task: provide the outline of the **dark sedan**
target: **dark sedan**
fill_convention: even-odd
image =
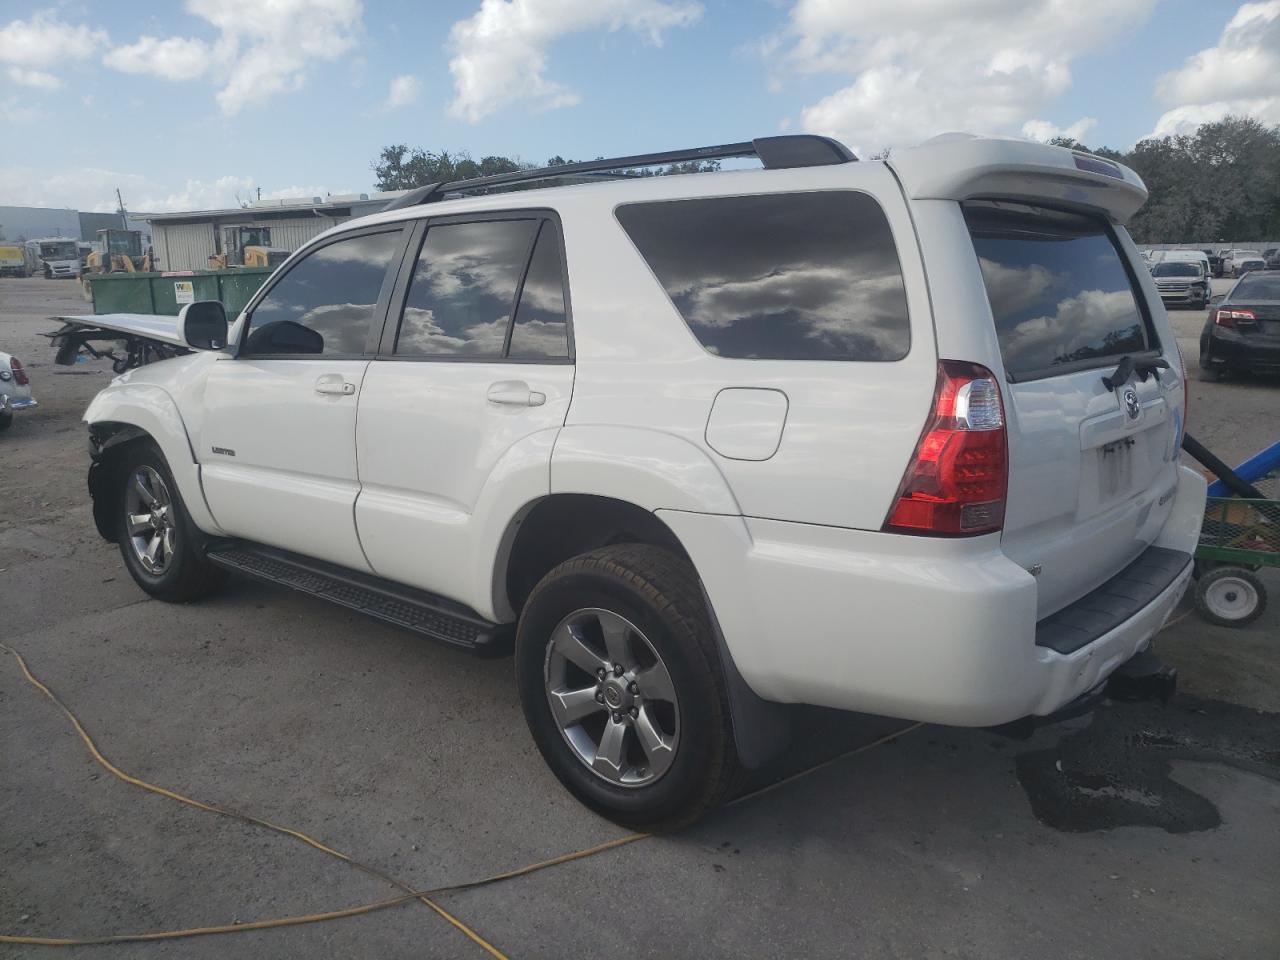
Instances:
[[[1240,279],[1222,301],[1213,304],[1200,339],[1200,368],[1213,378],[1219,379],[1228,372],[1239,371],[1273,374],[1280,373],[1280,273],[1250,272]]]

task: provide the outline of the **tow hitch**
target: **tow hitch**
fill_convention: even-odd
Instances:
[[[1149,647],[1119,667],[1108,679],[1105,692],[1110,699],[1127,702],[1157,700],[1166,705],[1176,692],[1177,678],[1176,668],[1164,665]]]

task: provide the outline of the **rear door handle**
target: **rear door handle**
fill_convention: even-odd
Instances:
[[[341,374],[326,374],[317,378],[315,385],[315,393],[327,395],[351,395],[355,393],[356,388],[355,384],[346,381]]]
[[[525,381],[500,381],[492,384],[487,391],[487,400],[492,404],[530,407],[543,405],[546,401],[546,393],[531,390]]]

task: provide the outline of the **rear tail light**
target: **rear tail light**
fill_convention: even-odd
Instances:
[[[1213,324],[1232,329],[1236,328],[1238,322],[1244,322],[1249,323],[1256,322],[1256,315],[1252,310],[1227,308],[1218,308],[1212,311],[1211,317]]]
[[[12,372],[13,378],[16,384],[22,386],[28,385],[30,381],[20,361],[16,358],[11,358],[10,365]]]
[[[973,363],[945,360],[939,362],[933,412],[903,478],[896,502],[883,528],[887,531],[925,535],[974,535],[1000,530],[1003,524],[1007,486],[1008,462],[1005,422],[1000,391],[994,375],[984,367]]]

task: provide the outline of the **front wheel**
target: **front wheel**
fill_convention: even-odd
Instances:
[[[125,564],[136,583],[152,597],[171,602],[185,602],[201,598],[221,588],[227,580],[226,572],[208,561],[203,552],[202,536],[186,511],[171,473],[160,451],[149,442],[143,442],[122,453],[116,464],[117,489],[117,540]]]
[[[1204,573],[1197,581],[1195,595],[1195,606],[1204,619],[1219,626],[1238,627],[1254,621],[1261,615],[1266,606],[1267,596],[1265,587],[1254,573],[1242,567],[1225,566],[1214,568]]]
[[[696,573],[687,561],[657,546],[631,544],[608,547],[573,558],[550,571],[534,589],[521,614],[516,641],[516,673],[523,709],[535,743],[555,775],[584,804],[627,827],[665,831],[689,824],[728,798],[737,785],[740,769],[733,740],[723,671]]]

